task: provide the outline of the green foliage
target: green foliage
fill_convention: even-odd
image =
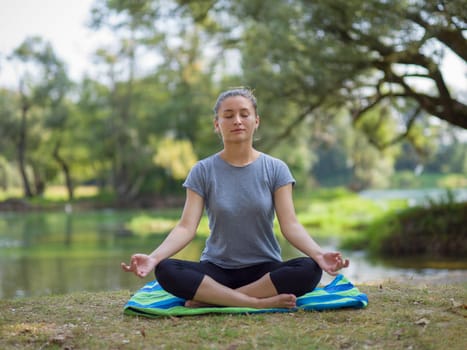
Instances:
[[[467,186],[467,179],[465,175],[465,171],[464,173],[456,174],[448,174],[443,177],[439,182],[439,186],[443,188],[466,188]]]
[[[0,172],[0,187],[5,190],[11,187],[17,187],[21,185],[17,180],[15,172],[16,165],[10,160],[15,159],[16,150],[16,146],[18,139],[18,131],[20,127],[17,106],[17,94],[5,89],[0,89]]]
[[[169,232],[176,224],[178,220],[171,220],[163,218],[154,218],[146,215],[142,215],[132,219],[126,226],[131,231],[141,235],[157,233],[161,233],[165,234]]]
[[[151,215],[147,214],[143,214],[135,217],[125,224],[125,227],[135,234],[143,236],[158,234],[168,234],[178,222],[181,214],[181,210],[177,208],[175,209],[165,209],[151,213]],[[201,237],[205,237],[209,236],[209,230],[207,217],[203,216],[199,225],[197,235]]]
[[[466,23],[457,10],[462,8],[460,0],[439,4],[428,1],[301,1],[257,0],[223,1],[98,0],[93,5],[89,20],[92,30],[110,30],[112,38],[97,49],[91,74],[75,84],[69,81],[65,65],[48,42],[40,38],[28,38],[13,51],[8,62],[18,66],[18,90],[0,90],[0,149],[3,160],[0,167],[1,186],[14,186],[21,180],[26,196],[41,194],[50,185],[67,184],[70,194],[79,183],[95,183],[104,190],[112,189],[118,201],[129,202],[150,192],[163,193],[179,191],[179,179],[153,163],[154,155],[164,153],[152,139],[173,138],[175,142],[189,141],[198,160],[222,148],[221,141],[213,134],[211,106],[220,90],[239,85],[253,87],[258,98],[261,123],[255,147],[286,160],[303,189],[324,185],[345,185],[354,190],[387,186],[395,165],[400,170],[414,169],[420,163],[433,172],[464,174],[467,168],[466,144],[462,136],[465,107],[446,83],[439,65],[445,46],[461,53],[465,42],[459,29]],[[417,89],[414,76],[422,77],[433,86],[429,95]],[[430,114],[462,128],[456,130],[432,121]],[[401,151],[394,144],[404,138],[408,140]]]
[[[198,160],[195,155],[191,143],[187,140],[176,141],[171,138],[165,138],[160,141],[157,152],[153,159],[156,164],[162,167],[169,173],[171,177],[177,180],[181,180],[185,179],[191,169]]]
[[[14,123],[14,130],[8,140],[14,144],[14,154],[9,155],[10,161],[14,160],[18,163],[25,196],[42,195],[49,180],[62,170],[68,176],[66,163],[59,155],[61,135],[64,131],[68,115],[65,99],[70,90],[72,85],[67,75],[65,63],[56,55],[51,45],[47,42],[38,37],[28,37],[14,50],[10,59],[19,65],[18,93],[14,98],[16,113],[10,114],[8,120]]]
[[[394,173],[390,180],[390,188],[398,188],[402,189],[415,188],[463,188],[467,187],[467,180],[464,174],[451,174],[431,173],[425,172],[418,175],[413,172],[415,171],[401,171]]]
[[[211,15],[214,19],[229,12],[229,21],[223,22],[225,49],[236,49],[241,52],[242,62],[239,80],[256,89],[263,104],[260,114],[267,116],[272,128],[263,128],[264,141],[260,145],[266,149],[276,146],[283,140],[291,144],[306,131],[312,142],[316,142],[318,120],[326,118],[327,125],[336,126],[336,106],[346,110],[347,117],[360,127],[360,131],[347,150],[347,160],[354,165],[351,187],[358,189],[373,186],[385,187],[398,152],[396,148],[384,152],[380,151],[407,137],[424,162],[436,151],[435,139],[426,135],[433,135],[433,126],[428,123],[428,115],[435,115],[442,119],[451,120],[462,127],[465,116],[465,105],[459,104],[459,110],[448,115],[437,113],[433,108],[441,108],[440,100],[427,95],[418,89],[412,71],[428,71],[417,75],[434,84],[433,94],[444,95],[445,82],[437,64],[437,58],[443,50],[425,52],[424,45],[431,41],[452,47],[447,40],[431,30],[427,19],[432,18],[438,29],[448,31],[462,41],[458,26],[450,26],[460,20],[453,9],[461,3],[457,0],[448,5],[438,6],[424,1],[413,3],[390,1],[356,1],[321,2],[295,1],[289,2],[275,1],[266,5],[260,1],[241,1],[207,10],[204,17]],[[342,136],[335,132],[329,134],[341,142]],[[446,108],[456,105],[458,101],[451,101]],[[369,142],[361,141],[368,137]]]
[[[396,173],[391,177],[390,184],[390,188],[422,188],[424,187],[429,188],[436,187],[437,183],[436,184],[436,179],[432,180],[422,183],[422,180],[427,178],[426,176],[422,177],[418,176],[412,171],[401,171]],[[427,187],[423,185],[429,184]]]
[[[359,239],[346,242],[346,245],[355,247],[368,245],[371,254],[393,257],[415,256],[436,258],[445,257],[465,257],[467,253],[467,202],[455,203],[452,192],[447,191],[445,196],[439,200],[429,200],[427,207],[415,207],[396,212],[390,212],[372,223]]]
[[[338,236],[345,241],[355,237],[361,237],[361,231],[375,220],[391,210],[404,208],[406,204],[400,201],[389,201],[383,205],[374,201],[366,199],[344,188],[335,188],[333,189],[326,189],[306,191],[295,194],[294,200],[299,220],[309,231],[312,236],[325,237],[331,237]]]

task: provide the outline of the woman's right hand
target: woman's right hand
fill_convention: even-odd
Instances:
[[[134,254],[131,258],[129,266],[123,262],[121,264],[122,269],[127,272],[132,272],[136,275],[141,278],[145,277],[153,270],[157,264],[157,260],[148,255],[144,254]]]

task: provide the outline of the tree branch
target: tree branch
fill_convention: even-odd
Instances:
[[[418,117],[422,109],[419,105],[419,107],[415,109],[409,118],[409,119],[406,125],[406,130],[395,137],[391,140],[383,143],[380,143],[370,135],[367,135],[368,139],[369,142],[373,145],[379,150],[381,151],[406,139],[410,132],[414,123]]]
[[[465,61],[467,61],[467,43],[463,35],[461,30],[453,30],[446,27],[434,26],[424,20],[421,16],[419,12],[407,12],[407,18],[412,21],[416,23],[425,29],[429,37],[435,38],[451,49],[454,52]]]
[[[323,102],[323,99],[316,104],[307,106],[304,111],[297,116],[281,133],[274,137],[274,141],[270,143],[263,146],[264,152],[269,152],[275,147],[283,140],[289,137],[292,133],[295,128],[305,120],[307,116]]]

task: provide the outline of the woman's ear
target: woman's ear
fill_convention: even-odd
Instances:
[[[217,133],[219,133],[219,126],[217,118],[215,118],[213,122],[214,130]]]

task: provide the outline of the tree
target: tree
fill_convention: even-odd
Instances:
[[[348,152],[358,150],[359,158],[353,160],[354,189],[372,184],[392,167],[397,149],[388,152],[384,150],[404,140],[408,141],[425,158],[431,146],[424,133],[431,118],[435,117],[464,129],[467,127],[467,107],[461,95],[463,91],[456,91],[447,85],[441,66],[444,54],[450,50],[465,62],[467,46],[463,36],[467,27],[461,0],[448,1],[416,0],[412,1],[348,0],[329,1],[321,0],[262,1],[258,0],[231,1],[178,1],[179,5],[207,29],[225,50],[224,57],[232,56],[230,52],[238,52],[241,58],[240,72],[237,80],[254,88],[263,106],[261,113],[269,120],[262,128],[262,134],[267,135],[262,143],[263,149],[270,150],[284,140],[291,142],[303,135],[303,129],[308,130],[310,137],[316,137],[323,118],[329,125],[335,122],[335,111],[347,114],[359,136],[368,140],[355,140]],[[386,164],[379,164],[380,171],[372,172],[382,152],[387,157]],[[212,22],[221,27],[216,29]]]
[[[73,157],[69,147],[78,147],[73,141],[75,133],[72,132],[71,111],[71,107],[64,101],[57,101],[50,107],[50,114],[46,121],[46,125],[49,130],[51,130],[51,141],[53,144],[52,156],[62,172],[64,178],[69,200],[73,200],[74,196],[74,186],[71,168],[71,164]]]
[[[324,36],[338,47],[340,52],[356,51],[356,61],[352,64],[357,69],[352,82],[348,82],[343,86],[347,92],[343,95],[353,100],[353,116],[355,120],[359,119],[365,111],[395,97],[416,103],[412,117],[405,123],[408,130],[413,119],[428,115],[432,115],[462,128],[467,128],[467,106],[447,84],[440,68],[444,53],[449,49],[465,61],[467,57],[467,46],[463,33],[467,28],[466,18],[462,16],[462,1],[421,1],[339,1],[328,4],[317,2],[309,6],[312,28],[325,32]],[[421,79],[431,86],[428,92],[416,84]],[[361,74],[371,71],[373,79],[358,79]],[[353,63],[344,58],[342,64]],[[356,98],[364,99],[365,103],[359,103]],[[343,57],[335,57],[334,62],[338,62]]]
[[[406,135],[416,119],[433,116],[465,129],[467,125],[467,107],[459,94],[447,85],[440,67],[444,53],[449,49],[465,62],[467,55],[467,46],[464,36],[466,21],[463,1],[455,0],[449,2],[432,0],[396,1],[339,0],[330,2],[325,0],[259,1],[246,0],[233,2],[220,1],[202,2],[205,6],[194,6],[193,2],[179,1],[180,5],[187,7],[200,22],[208,22],[207,18],[216,21],[225,33],[222,43],[225,48],[238,48],[241,52],[243,62],[242,69],[245,76],[262,75],[269,85],[257,84],[282,100],[293,100],[301,107],[296,118],[291,118],[285,130],[296,128],[306,119],[310,118],[318,105],[325,103],[348,108],[354,121],[361,119],[368,110],[399,100],[405,101],[405,105],[413,105],[412,114],[404,121],[405,129],[402,134]],[[422,79],[429,88],[428,92],[418,85]],[[394,140],[400,140],[400,135],[395,135]],[[229,13],[229,19],[221,22]]]
[[[200,140],[198,154],[203,153],[206,142],[202,137],[207,128],[212,129],[209,119],[201,122],[207,111],[207,99],[210,103],[211,75],[208,61],[202,61],[202,37],[190,17],[177,17],[175,22],[174,3],[169,1],[99,1],[94,5],[92,23],[95,29],[107,28],[112,30],[117,38],[117,46],[100,49],[97,53],[101,66],[106,69],[104,84],[101,91],[106,102],[98,112],[100,120],[106,127],[98,126],[102,133],[99,140],[106,140],[100,156],[109,161],[115,190],[119,199],[123,201],[131,199],[138,194],[154,171],[155,166],[162,166],[153,162],[154,154],[166,151],[157,149],[167,137],[181,143],[187,141],[193,144]],[[143,57],[152,63],[144,65],[145,71],[141,71]]]
[[[28,38],[14,50],[10,57],[12,61],[19,64],[20,68],[18,95],[20,114],[19,125],[15,142],[16,146],[18,163],[23,185],[25,197],[31,197],[37,194],[41,194],[45,189],[45,177],[42,173],[41,164],[45,164],[46,160],[43,154],[39,154],[35,159],[31,156],[36,146],[27,144],[34,142],[38,145],[43,136],[39,133],[33,134],[29,116],[33,116],[38,124],[45,119],[47,111],[54,113],[69,90],[70,83],[67,76],[65,64],[57,57],[51,45],[37,36]],[[32,188],[27,171],[28,164],[32,170],[35,188]]]
[[[140,138],[138,134],[140,130],[138,117],[135,112],[135,85],[137,61],[137,52],[149,44],[153,45],[158,43],[162,37],[154,28],[154,24],[158,21],[160,16],[158,2],[154,1],[126,1],[102,0],[96,2],[92,9],[91,27],[95,29],[108,28],[117,36],[117,46],[99,49],[96,56],[107,69],[106,77],[110,91],[108,102],[109,107],[107,119],[111,149],[109,155],[111,157],[113,185],[119,200],[124,202],[135,196],[138,192],[147,169],[135,167],[137,163],[141,165],[145,162],[136,162],[135,155],[139,153]]]
[[[20,183],[13,183],[13,176],[11,176],[12,160],[17,159],[16,154],[16,149],[15,145],[17,141],[18,129],[19,125],[18,121],[17,96],[14,92],[6,89],[0,89],[0,171],[0,186],[3,190],[7,190],[10,186],[21,185]]]

